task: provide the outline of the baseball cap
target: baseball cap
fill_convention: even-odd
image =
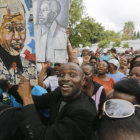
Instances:
[[[120,67],[120,64],[118,60],[114,59],[111,59],[107,62],[113,64],[118,68]]]
[[[105,49],[104,48],[103,53],[107,53],[108,51],[109,50]]]

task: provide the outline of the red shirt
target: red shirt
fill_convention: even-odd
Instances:
[[[110,78],[108,81],[100,79],[99,77],[95,76],[94,78],[94,82],[95,81],[100,84],[105,88],[106,95],[112,90],[115,82],[113,78]]]

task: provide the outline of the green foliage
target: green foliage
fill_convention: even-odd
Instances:
[[[137,35],[135,31],[132,38],[133,40],[137,39]]]
[[[88,46],[91,47],[92,45],[92,43],[90,42],[86,42],[84,45],[84,47]]]
[[[134,30],[135,30],[134,23],[131,21],[127,21],[129,22],[125,22],[125,24],[123,28],[123,33],[122,40],[129,40],[133,38]]]
[[[130,48],[129,43],[124,43],[123,46],[125,48]]]
[[[103,40],[98,43],[99,48],[107,48],[110,42],[109,40]]]
[[[83,12],[84,14],[84,9],[83,0],[70,0],[70,4],[69,15],[69,22],[70,36],[70,40],[73,47],[73,48],[78,47],[79,47],[79,44],[81,44],[81,38],[78,32],[79,32],[77,28],[76,27],[79,22],[80,24],[80,22],[82,18]]]
[[[84,46],[82,47],[90,46],[94,43],[96,43],[104,38],[104,27],[102,27],[99,23],[95,22],[95,20],[94,19],[89,17],[84,17],[86,18],[82,18],[80,23],[76,25],[77,26],[73,29],[72,36],[70,38],[71,43],[74,48],[77,47],[79,47],[79,44],[81,44]]]
[[[116,42],[112,45],[115,47],[119,47],[121,42],[121,40],[128,40],[133,39],[140,38],[140,33],[138,32],[134,32],[135,26],[134,28],[134,23],[131,21],[126,22],[123,28],[123,33],[120,38],[120,33],[118,32],[107,30],[105,30],[103,26],[92,18],[86,15],[85,8],[83,4],[83,0],[70,0],[69,20],[70,36],[70,40],[73,47],[74,48],[80,47],[79,46],[81,43],[83,47],[90,46],[95,43],[98,43],[99,41],[99,47],[103,48],[108,47],[109,42],[114,41],[112,42]]]
[[[96,23],[94,19],[89,17],[86,17],[82,19],[80,23],[81,24],[78,24],[76,28],[78,29],[79,33],[81,36],[83,46],[86,46],[86,43],[89,42],[92,44],[97,42],[101,40],[102,40],[104,32],[104,27],[103,27],[98,23]]]
[[[70,28],[74,28],[79,21],[80,23],[80,21],[82,18],[83,12],[84,14],[84,9],[83,0],[70,0],[70,4],[69,17],[69,26]]]
[[[117,34],[115,31],[107,30],[104,32],[104,39],[110,40],[111,41],[115,41],[116,39],[120,39],[120,36],[119,31]]]
[[[121,40],[130,40],[130,37],[124,34],[123,33]]]
[[[116,39],[114,45],[113,43],[113,47],[120,47],[121,41],[120,39]]]

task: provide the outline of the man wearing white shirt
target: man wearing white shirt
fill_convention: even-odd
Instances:
[[[44,83],[47,90],[48,88],[52,91],[54,91],[58,86],[58,79],[57,75],[53,75],[55,76],[50,76],[43,81],[43,85]]]
[[[49,64],[47,61],[46,63],[42,63],[42,69],[39,76],[38,80],[38,84],[42,87],[48,89],[48,88],[52,91],[53,91],[59,86],[58,83],[58,77],[57,76],[59,72],[59,70],[61,66],[61,64],[60,63],[56,63],[54,67],[54,71],[55,71],[53,76],[51,76],[47,77],[44,81],[44,77],[46,72],[49,65]]]

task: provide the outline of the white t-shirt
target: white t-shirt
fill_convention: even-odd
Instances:
[[[53,91],[59,86],[58,83],[58,78],[55,74],[55,76],[50,76],[43,81],[45,82],[43,82],[46,86],[46,88],[50,88],[52,92]]]

